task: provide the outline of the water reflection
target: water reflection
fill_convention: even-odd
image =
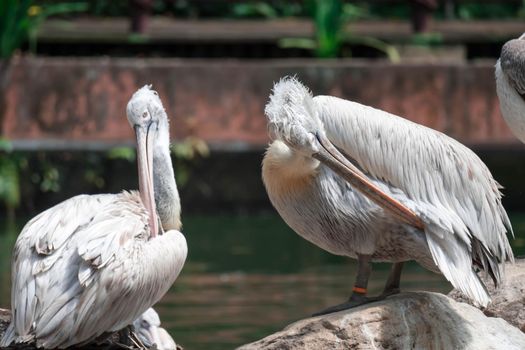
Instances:
[[[220,216],[184,216],[184,230],[189,244],[189,256],[182,273],[175,285],[156,307],[166,328],[177,342],[189,349],[231,349],[239,345],[262,337],[281,328],[287,324],[328,306],[341,302],[347,298],[355,272],[355,261],[326,253],[305,241],[292,232],[276,215],[240,217]],[[9,277],[10,251],[23,222],[10,228],[4,224],[0,230],[0,307],[9,307]],[[442,277],[426,271],[415,264],[408,264],[402,279],[402,287],[406,290],[422,289],[446,292],[451,288]],[[389,270],[389,264],[375,264],[369,287],[372,293],[380,293]],[[515,232],[525,232],[525,216],[513,215]],[[521,233],[514,242],[515,253],[522,255],[524,251],[525,241]]]

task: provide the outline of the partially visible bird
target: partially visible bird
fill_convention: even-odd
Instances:
[[[521,142],[525,143],[525,33],[517,39],[512,39],[503,45],[500,58],[496,63],[495,72],[496,79],[497,93],[500,103],[500,109],[505,120],[513,133]]]
[[[165,329],[160,326],[161,322],[158,313],[152,308],[150,308],[137,319],[133,323],[134,328],[137,335],[144,345],[151,348],[155,344],[157,350],[177,350],[177,345],[173,339]]]
[[[309,90],[295,78],[285,78],[275,84],[265,111],[272,140],[262,163],[262,177],[271,202],[288,225],[304,238],[331,253],[356,258],[358,262],[357,276],[350,299],[346,302],[324,310],[320,314],[346,309],[399,292],[402,263],[413,259],[429,270],[442,273],[456,288],[481,305],[486,305],[490,300],[488,291],[474,270],[480,269],[490,274],[496,284],[502,280],[501,262],[514,259],[506,234],[512,227],[501,202],[500,188],[485,165],[470,149],[441,133],[380,110],[327,95],[313,97]],[[365,297],[373,261],[394,263],[382,295],[375,298]]]
[[[67,200],[43,212],[28,222],[17,239],[13,253],[11,306],[12,310],[12,321],[0,343],[0,348],[15,343],[35,342],[38,348],[63,348],[88,343],[104,333],[118,331],[129,325],[164,295],[180,273],[187,255],[187,243],[180,230],[180,201],[170,157],[168,118],[157,93],[145,85],[133,95],[127,106],[127,118],[136,135],[139,178],[139,192],[124,192],[117,194],[80,195]]]

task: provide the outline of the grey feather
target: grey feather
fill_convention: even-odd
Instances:
[[[501,68],[509,79],[513,86],[520,95],[525,95],[525,39],[513,39],[504,44],[502,48],[500,59]]]
[[[512,133],[521,141],[525,143],[525,68],[525,34],[519,38],[511,40],[504,45],[502,50],[500,59],[496,62],[495,72],[497,93],[500,103],[500,109],[502,114]]]

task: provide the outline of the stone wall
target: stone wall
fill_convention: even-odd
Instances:
[[[61,148],[102,149],[114,144],[132,144],[132,133],[125,118],[125,106],[132,93],[140,86],[151,82],[159,93],[172,120],[171,131],[175,139],[193,135],[204,139],[217,149],[237,150],[260,149],[267,143],[266,123],[263,112],[273,82],[285,75],[296,75],[310,87],[315,94],[328,94],[342,97],[383,109],[444,132],[471,146],[496,147],[519,147],[500,115],[494,80],[494,62],[471,64],[392,64],[379,61],[338,60],[334,61],[298,60],[255,61],[93,58],[27,58],[13,61],[6,95],[7,101],[6,113],[1,123],[3,135],[14,142],[15,147],[26,149],[52,149]]]

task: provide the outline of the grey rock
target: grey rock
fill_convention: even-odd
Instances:
[[[341,312],[301,320],[288,326],[283,330],[253,343],[242,346],[239,350],[302,349],[375,349],[379,350],[410,349],[455,349],[470,350],[493,349],[525,349],[525,334],[502,319],[485,316],[480,310],[468,304],[457,302],[442,294],[426,292],[412,292],[396,295],[384,300]]]

